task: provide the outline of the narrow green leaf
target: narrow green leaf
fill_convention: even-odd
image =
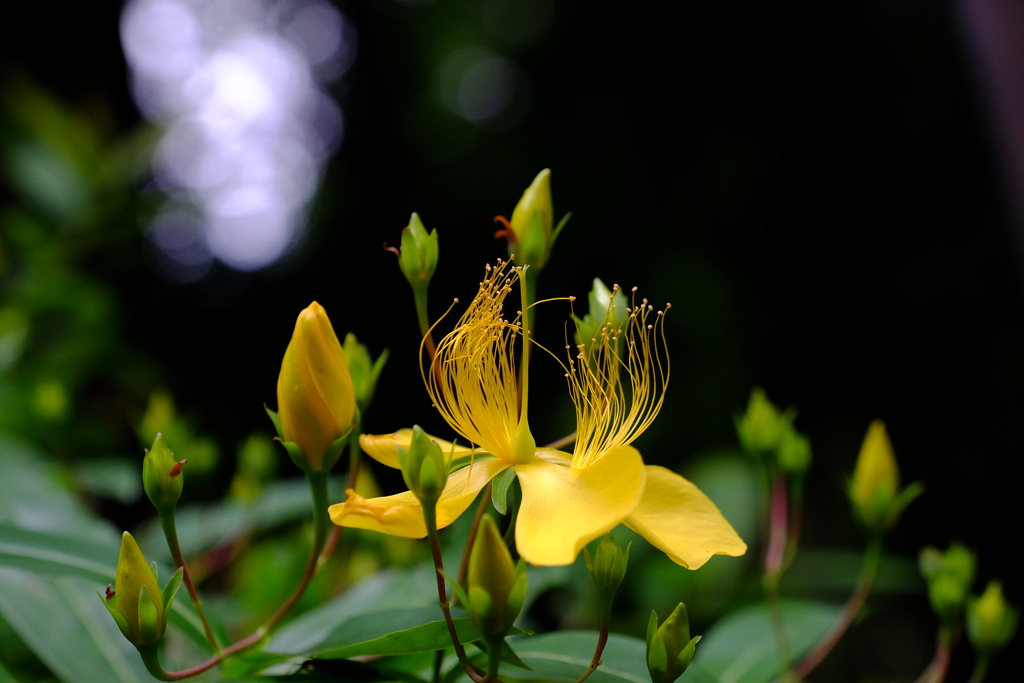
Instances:
[[[343,624],[311,654],[324,659],[346,658],[364,655],[397,655],[440,650],[452,645],[445,620],[430,620],[438,615],[440,609],[434,608],[406,609],[360,615]],[[455,626],[461,642],[468,643],[480,640],[482,636],[467,616],[454,619]]]
[[[11,567],[25,570],[38,574],[52,574],[79,575],[101,583],[108,583],[113,581],[118,554],[118,545],[112,538],[110,543],[71,538],[59,534],[21,529],[0,522],[0,567]]]
[[[114,621],[95,597],[95,583],[87,578],[67,576],[45,577],[4,567],[0,572],[0,613],[21,639],[60,680],[69,683],[100,681],[112,683],[144,683],[152,680],[136,651],[123,637]]]
[[[515,473],[514,469],[510,467],[499,474],[492,480],[492,502],[496,510],[504,516],[507,512],[507,494],[510,486],[515,478]]]
[[[780,665],[769,612],[763,603],[734,612],[716,623],[704,634],[687,675],[696,669],[722,683],[767,683],[778,677]],[[842,611],[842,606],[815,602],[814,601],[783,601],[782,612],[791,651],[797,660],[808,654],[838,620]]]
[[[499,677],[504,681],[527,680],[561,681],[574,682],[589,668],[599,636],[598,631],[563,631],[524,638],[516,638],[509,640],[520,659],[531,667],[531,671],[507,664],[502,666]],[[588,679],[588,683],[651,683],[645,665],[645,644],[643,640],[617,634],[611,634],[602,657],[602,663]]]

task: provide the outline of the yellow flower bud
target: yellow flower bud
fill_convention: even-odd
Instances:
[[[337,442],[352,430],[356,414],[356,398],[345,355],[323,307],[314,301],[298,317],[292,338],[285,353],[277,386],[281,440],[301,447],[309,471],[317,472],[329,469],[340,455],[343,444]]]
[[[883,422],[875,419],[869,427],[858,458],[848,492],[855,513],[868,531],[877,532],[884,531],[893,525],[907,505],[923,491],[921,484],[913,484],[900,491],[900,476],[894,453]]]
[[[100,596],[125,638],[138,648],[156,644],[163,638],[166,622],[166,615],[174,596],[182,581],[182,570],[178,570],[162,592],[160,588],[156,576],[130,533],[124,531],[116,572],[115,590],[109,591],[106,599]]]

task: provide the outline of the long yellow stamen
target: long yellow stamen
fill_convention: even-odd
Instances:
[[[660,410],[669,378],[669,358],[666,350],[663,361],[661,351],[665,346],[664,311],[656,311],[645,298],[637,305],[634,287],[633,305],[626,309],[626,317],[618,323],[613,298],[604,321],[595,337],[577,345],[575,358],[570,354],[567,376],[571,396],[577,412],[577,434],[571,465],[576,468],[585,468],[613,449],[630,443],[648,427]],[[622,370],[628,377],[628,391],[622,380]]]
[[[427,371],[421,356],[421,374],[434,405],[452,428],[467,440],[495,456],[509,462],[520,461],[510,444],[519,426],[518,388],[514,349],[516,338],[522,334],[522,311],[511,320],[502,317],[504,301],[521,275],[521,269],[499,260],[497,267],[487,266],[485,276],[476,295],[452,332],[448,333],[438,344],[435,358],[440,370],[436,373]]]

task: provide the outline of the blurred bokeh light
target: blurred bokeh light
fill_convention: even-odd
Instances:
[[[289,0],[271,3],[260,0],[129,0],[121,17],[121,40],[130,70],[133,96],[146,118],[164,130],[153,161],[154,180],[167,199],[146,230],[159,255],[158,273],[177,283],[201,279],[216,260],[238,270],[256,270],[270,265],[301,241],[305,229],[307,205],[315,192],[326,160],[342,141],[344,126],[342,111],[324,88],[341,77],[353,62],[357,46],[355,32],[342,13],[323,0]]]

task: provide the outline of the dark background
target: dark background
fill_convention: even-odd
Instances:
[[[393,353],[365,431],[389,431],[416,421],[440,429],[418,380],[416,325],[408,290],[383,242],[395,243],[413,210],[441,234],[441,264],[432,289],[435,316],[453,296],[471,297],[483,265],[503,253],[490,219],[510,214],[520,194],[540,168],[552,167],[556,214],[574,214],[539,285],[541,296],[584,295],[595,275],[674,305],[667,323],[673,379],[661,417],[639,443],[648,461],[675,464],[699,453],[735,445],[732,416],[744,407],[751,386],[762,385],[777,404],[799,406],[798,426],[813,442],[816,457],[808,488],[807,543],[827,546],[859,543],[842,490],[869,420],[885,419],[906,481],[923,480],[929,489],[909,510],[890,546],[912,557],[920,546],[960,539],[980,551],[979,583],[1000,576],[1012,601],[1022,600],[1015,541],[1020,537],[1019,480],[1011,473],[1024,445],[1024,317],[1017,219],[1008,198],[1004,133],[992,125],[987,73],[955,3],[905,0],[840,3],[733,2],[699,5],[556,2],[547,29],[528,44],[512,45],[478,28],[478,2],[339,2],[361,40],[355,65],[334,89],[346,115],[346,136],[325,177],[306,248],[266,271],[245,275],[220,268],[203,282],[180,287],[152,275],[153,254],[141,238],[115,256],[99,254],[90,265],[117,284],[124,307],[124,335],[160,360],[177,403],[201,417],[203,429],[229,444],[266,425],[261,402],[273,404],[278,365],[297,313],[315,298],[327,308],[339,333],[354,331],[375,353],[387,345]],[[1,42],[6,76],[28,77],[73,106],[102,111],[114,133],[138,126],[118,37],[119,3],[46,5],[20,2],[18,20],[5,19]],[[448,115],[431,96],[439,46],[460,44],[467,32],[515,62],[531,84],[518,121],[482,129]],[[560,384],[541,400],[537,431],[556,437],[569,421]],[[553,310],[538,332],[557,348],[562,329]]]

